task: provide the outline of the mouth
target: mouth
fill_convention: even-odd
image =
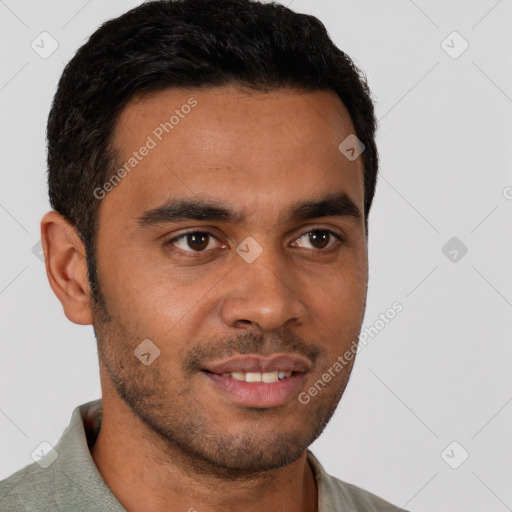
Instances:
[[[223,377],[227,378],[231,378],[238,381],[252,383],[271,383],[275,382],[282,381],[298,372],[287,371],[281,370],[282,371],[262,372],[226,372],[219,374]],[[204,370],[209,373],[214,373],[207,370]]]
[[[292,400],[300,391],[303,385],[306,374],[311,368],[311,363],[300,355],[281,354],[268,357],[256,356],[240,356],[224,361],[207,365],[201,372],[207,379],[207,386],[226,403],[231,406],[235,405],[256,408],[267,408],[281,406]]]

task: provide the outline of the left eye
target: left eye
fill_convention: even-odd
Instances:
[[[309,248],[315,249],[324,250],[331,240],[332,242],[335,237],[334,244],[338,241],[342,241],[342,237],[333,231],[326,229],[316,229],[305,233],[302,235],[297,240],[305,239],[311,243],[312,247]],[[332,243],[328,248],[332,247]]]

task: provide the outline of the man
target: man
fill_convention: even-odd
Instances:
[[[373,106],[365,79],[345,54],[336,48],[317,18],[296,14],[282,6],[242,0],[163,0],[144,4],[101,26],[68,64],[60,80],[48,121],[49,196],[53,210],[42,217],[41,228],[49,282],[70,321],[95,327],[103,399],[78,407],[58,444],[42,459],[0,483],[0,510],[146,511],[230,511],[305,512],[394,511],[399,509],[368,492],[329,476],[308,448],[330,420],[348,382],[364,314],[368,276],[367,245],[368,216],[374,193],[378,164]]]

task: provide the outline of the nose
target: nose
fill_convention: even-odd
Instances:
[[[301,297],[301,283],[289,262],[281,255],[265,249],[258,258],[250,264],[245,261],[239,262],[226,278],[230,281],[221,303],[221,314],[223,322],[229,327],[242,328],[249,326],[262,331],[272,331],[278,329],[288,323],[303,324],[308,310]]]

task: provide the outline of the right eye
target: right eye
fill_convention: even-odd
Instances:
[[[214,248],[209,246],[212,238],[217,239],[212,233],[205,231],[187,231],[174,238],[165,243],[168,245],[178,247],[179,251],[186,253],[191,256],[195,253],[203,253]]]

